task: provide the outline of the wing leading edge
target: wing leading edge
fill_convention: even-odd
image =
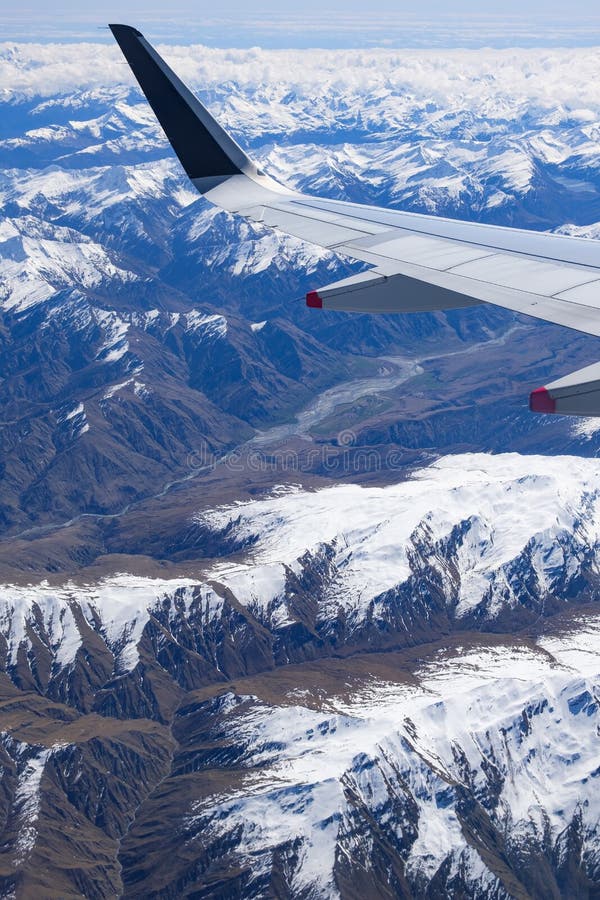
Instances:
[[[111,30],[180,161],[196,188],[211,202],[228,211],[371,265],[371,270],[309,292],[306,305],[314,308],[371,313],[414,312],[454,308],[485,302],[600,337],[600,255],[595,241],[466,222],[313,197],[291,190],[261,172],[139,32],[126,25],[110,25]],[[531,410],[580,415],[600,415],[600,364],[560,380],[530,395]]]

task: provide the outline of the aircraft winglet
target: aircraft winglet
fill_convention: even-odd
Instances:
[[[252,177],[258,170],[237,144],[214,119],[203,105],[171,69],[137,29],[123,24],[109,24],[110,28],[131,69],[187,174],[192,180],[203,179],[216,183],[233,175],[244,174]]]

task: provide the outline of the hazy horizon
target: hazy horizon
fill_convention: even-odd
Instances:
[[[342,47],[437,47],[600,46],[600,16],[588,0],[574,0],[566,15],[564,3],[544,3],[531,0],[525,4],[510,0],[487,3],[485,14],[474,0],[457,0],[450,15],[441,0],[424,0],[418,4],[378,0],[367,9],[359,0],[327,0],[303,0],[302,4],[284,4],[264,0],[250,12],[239,0],[222,0],[216,13],[202,14],[191,0],[178,0],[167,7],[156,0],[113,2],[82,12],[81,4],[66,0],[55,4],[51,15],[42,0],[31,0],[16,12],[0,14],[0,40],[36,42],[65,41],[110,41],[107,22],[125,22],[143,28],[154,41],[176,43],[204,43],[211,46],[238,47],[262,46],[267,48]]]

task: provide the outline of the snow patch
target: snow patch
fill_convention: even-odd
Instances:
[[[198,522],[215,532],[224,532],[240,547],[249,547],[244,565],[257,584],[263,579],[257,572],[264,571],[263,607],[274,600],[268,574],[285,565],[297,574],[326,553],[329,574],[319,613],[320,620],[333,620],[339,608],[346,609],[350,623],[359,624],[367,613],[385,618],[387,604],[386,592],[403,587],[413,573],[411,560],[422,542],[429,562],[438,572],[450,605],[456,602],[456,615],[465,615],[485,601],[492,616],[509,603],[516,604],[514,566],[526,556],[541,586],[549,591],[564,561],[560,542],[567,539],[600,556],[600,493],[598,489],[599,461],[560,457],[469,454],[443,458],[405,482],[380,489],[347,484],[313,492],[289,493],[211,510],[197,517]],[[570,561],[576,564],[576,550],[572,550]]]
[[[573,426],[572,431],[574,435],[588,440],[595,436],[600,430],[600,419],[597,417],[592,417],[590,418],[581,418],[576,421]]]
[[[186,332],[199,333],[204,337],[211,339],[215,339],[224,338],[227,334],[227,321],[224,316],[216,314],[207,314],[203,313],[198,310],[193,310],[185,314],[186,327],[185,328]]]
[[[137,276],[114,265],[107,253],[101,246],[90,241],[68,242],[19,236],[0,242],[0,301],[4,309],[14,312],[22,313],[47,300],[57,292],[67,287],[94,288],[105,282],[112,281],[128,282],[134,280]]]
[[[408,876],[423,889],[446,859],[453,874],[460,872],[473,885],[489,884],[495,877],[475,849],[467,843],[459,818],[457,785],[484,797],[499,796],[487,810],[493,824],[513,842],[526,832],[537,842],[556,841],[578,812],[583,816],[584,853],[600,826],[600,809],[594,776],[598,767],[597,746],[600,618],[581,621],[571,638],[556,636],[532,647],[489,646],[470,650],[458,649],[425,663],[417,674],[417,684],[371,681],[342,697],[323,697],[320,711],[297,703],[301,692],[294,691],[294,703],[270,706],[251,697],[231,699],[226,713],[220,710],[224,739],[241,754],[236,765],[248,773],[235,792],[218,794],[193,804],[186,822],[187,833],[201,833],[227,842],[244,861],[251,862],[255,879],[269,872],[275,854],[293,846],[297,856],[286,872],[291,884],[311,896],[335,896],[334,867],[339,853],[352,853],[351,806],[356,800],[379,829],[401,839],[405,828],[416,828],[415,838],[405,838],[404,858]],[[410,821],[397,816],[403,797],[411,802]],[[578,651],[575,640],[581,626],[586,633],[585,648]],[[595,676],[587,675],[592,650],[595,654]],[[356,851],[366,854],[362,837]],[[560,659],[566,651],[569,665]],[[397,810],[390,819],[390,804]]]
[[[17,811],[19,821],[18,834],[15,844],[14,853],[14,865],[21,865],[29,856],[35,845],[37,837],[37,822],[39,817],[41,804],[40,787],[46,763],[52,751],[48,749],[43,749],[35,756],[29,758],[24,769],[19,776],[15,796],[15,807]]]

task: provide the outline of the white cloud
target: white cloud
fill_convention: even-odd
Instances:
[[[600,55],[597,49],[475,50],[310,50],[216,49],[198,45],[160,48],[181,77],[197,89],[213,90],[233,81],[242,89],[270,88],[272,98],[275,85],[281,95],[291,91],[319,98],[334,94],[342,87],[359,95],[383,93],[430,100],[448,107],[471,108],[489,116],[502,113],[511,118],[528,106],[573,109],[592,118],[600,109]],[[134,79],[116,46],[103,44],[24,44],[4,43],[0,45],[0,95],[8,99],[19,96],[48,97],[56,93],[134,85]]]

